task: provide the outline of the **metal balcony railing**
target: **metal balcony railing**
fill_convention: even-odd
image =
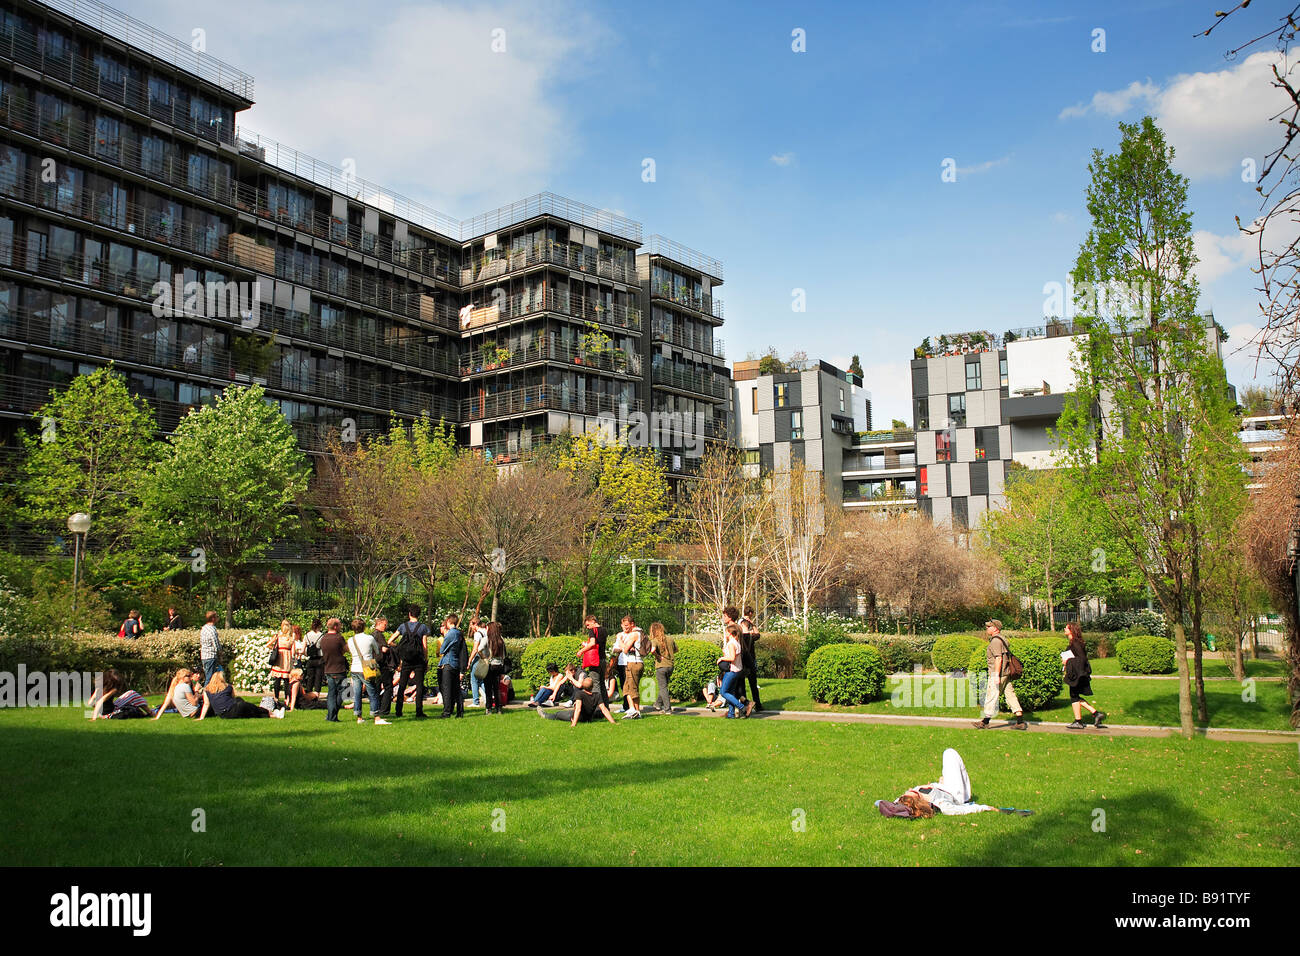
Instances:
[[[503,346],[488,346],[474,349],[462,354],[458,374],[465,376],[493,373],[542,361],[562,363],[621,375],[638,376],[643,365],[639,353],[610,349],[597,353],[551,341],[550,336],[533,341],[525,348],[507,348]]]
[[[640,400],[625,401],[611,396],[577,392],[560,386],[538,385],[475,396],[462,400],[460,421],[465,422],[526,414],[550,409],[589,415],[595,415],[605,412],[617,414],[622,410],[639,412],[643,406]]]
[[[718,399],[726,398],[727,387],[711,373],[692,373],[655,365],[652,369],[652,383]]]
[[[684,246],[656,233],[646,239],[642,252],[649,255],[661,256],[708,276],[720,280],[724,280],[723,267],[721,262],[698,251]]]
[[[207,53],[196,53],[190,44],[167,35],[116,9],[94,0],[41,0],[44,4],[96,29],[250,101],[254,94],[254,78]]]
[[[723,302],[710,295],[696,295],[689,291],[674,287],[666,283],[651,283],[651,297],[663,299],[702,315],[720,320],[724,318]]]
[[[491,305],[470,304],[460,310],[459,327],[463,332],[494,325],[509,319],[549,312],[636,334],[641,332],[641,312],[637,306],[616,304],[608,306],[589,300],[575,294],[550,290],[531,290],[511,296],[494,297]]]
[[[651,335],[654,342],[667,343],[677,347],[691,350],[703,354],[721,358],[725,358],[725,344],[722,339],[703,334],[694,334],[686,333],[676,329],[665,329],[661,327],[653,329]]]
[[[545,215],[552,216],[640,244],[642,237],[641,224],[606,210],[568,199],[549,192],[544,192],[500,207],[459,223],[459,238],[464,241],[493,232]]]
[[[638,283],[634,258],[621,259],[601,254],[587,247],[542,240],[509,250],[500,248],[492,250],[463,265],[460,271],[459,281],[463,287],[476,282],[488,281],[516,272],[541,265],[556,265],[576,271],[629,284]]]

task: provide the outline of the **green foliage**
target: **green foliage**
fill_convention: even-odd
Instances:
[[[296,506],[307,485],[310,468],[298,448],[294,432],[279,410],[268,403],[262,387],[229,388],[214,405],[194,408],[181,421],[170,439],[167,457],[157,467],[146,484],[144,498],[153,520],[155,535],[182,554],[201,548],[208,573],[229,588],[228,617],[233,610],[234,578],[265,557],[273,541],[294,531],[300,525]]]
[[[932,652],[932,660],[935,668],[940,672],[949,673],[968,670],[970,660],[977,650],[983,651],[985,643],[981,638],[961,635],[950,635],[936,639]]]
[[[1013,638],[1008,639],[1009,648],[1022,662],[1025,672],[1012,683],[1020,703],[1026,711],[1038,709],[1058,696],[1063,686],[1063,668],[1059,653],[1065,649],[1067,643],[1064,638]],[[985,642],[981,642],[982,646],[973,651],[967,662],[968,677],[979,701],[983,701],[983,692],[988,680],[987,653]],[[1005,696],[999,696],[999,707],[1007,709]]]
[[[794,676],[800,652],[801,643],[798,638],[790,635],[775,633],[761,635],[755,646],[755,658],[758,677],[769,678],[790,678]]]
[[[1091,627],[1098,631],[1109,632],[1130,631],[1134,634],[1150,634],[1158,636],[1167,636],[1168,628],[1164,615],[1154,611],[1142,609],[1134,611],[1109,611],[1092,622]]]
[[[1116,656],[1122,670],[1133,673],[1150,674],[1165,674],[1172,673],[1176,666],[1175,644],[1166,638],[1148,635],[1129,637],[1119,641],[1116,646]]]
[[[529,683],[534,691],[548,682],[547,664],[554,663],[562,673],[565,666],[571,664],[578,666],[580,662],[578,651],[584,639],[577,636],[558,635],[534,640],[529,643],[521,656],[519,671],[521,679]]]
[[[706,641],[690,638],[677,639],[677,653],[674,659],[674,670],[669,682],[669,696],[682,701],[693,701],[701,698],[703,687],[717,676],[717,662],[721,654],[719,646]]]
[[[879,650],[869,644],[824,644],[807,659],[808,687],[810,696],[817,701],[837,705],[857,705],[880,697],[884,688],[886,672]]]
[[[914,666],[918,664],[925,666],[929,657],[928,653],[921,649],[920,645],[907,634],[893,637],[869,637],[866,642],[877,649],[881,656],[887,674],[912,671]]]

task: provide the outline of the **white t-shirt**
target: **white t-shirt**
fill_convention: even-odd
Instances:
[[[633,663],[640,663],[642,659],[639,649],[639,644],[642,634],[639,628],[634,627],[632,631],[620,633],[620,642],[625,647],[618,663],[624,664]]]
[[[348,640],[347,644],[353,655],[351,666],[351,672],[359,675],[363,674],[362,659],[373,659],[377,661],[379,654],[379,645],[373,636],[367,633],[358,633]]]
[[[190,703],[186,695],[194,693],[191,686],[188,682],[181,682],[176,685],[173,692],[172,702],[179,714],[185,717],[189,717],[198,710],[197,705]]]

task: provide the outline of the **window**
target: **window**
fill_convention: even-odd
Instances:
[[[993,427],[975,429],[975,461],[999,458],[998,428]]]
[[[760,465],[761,461],[761,452],[757,449],[743,451],[743,464],[750,465]]]
[[[948,402],[948,417],[953,427],[960,427],[966,425],[966,398],[965,394],[950,394]]]
[[[758,405],[757,392],[758,390],[756,386],[751,390],[752,408],[752,414],[757,415],[759,410]]]
[[[952,436],[951,432],[945,431],[940,431],[935,433],[936,450],[936,462],[949,462],[953,460]]]
[[[839,406],[839,410],[841,413],[845,412],[845,392],[842,387],[838,389]]]
[[[917,484],[919,495],[922,497],[928,496],[928,466],[921,466],[918,470]]]
[[[1007,387],[1009,383],[1008,368],[1008,360],[1004,357],[999,360],[999,367],[1000,387]]]
[[[801,412],[796,411],[791,413],[791,440],[798,440],[803,438],[802,416]]]
[[[982,388],[982,375],[980,362],[976,361],[974,362],[967,362],[965,365],[966,391],[979,390]]]
[[[920,398],[915,400],[914,405],[914,429],[919,430],[925,430],[929,428],[929,398]]]
[[[774,385],[774,408],[784,408],[787,404],[787,389],[788,387],[786,383],[778,383]]]

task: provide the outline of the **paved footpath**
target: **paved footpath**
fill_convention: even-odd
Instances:
[[[750,719],[838,722],[914,726],[949,727],[980,733],[972,725],[977,715],[967,718],[907,715],[868,714],[821,711],[766,711],[753,714]],[[1070,730],[1066,723],[1031,720],[1026,732],[1051,733],[1080,736],[1116,736],[1159,737],[1180,736],[1178,727],[1146,725],[1107,725],[1100,730],[1090,726],[1083,730]],[[1300,731],[1282,731],[1218,728],[1197,728],[1195,734],[1208,739],[1256,743],[1300,743]],[[718,718],[724,716],[725,710],[709,711],[702,707],[680,708],[675,709],[676,714]],[[1014,734],[1010,722],[999,719],[990,724],[990,731],[1002,730]]]

